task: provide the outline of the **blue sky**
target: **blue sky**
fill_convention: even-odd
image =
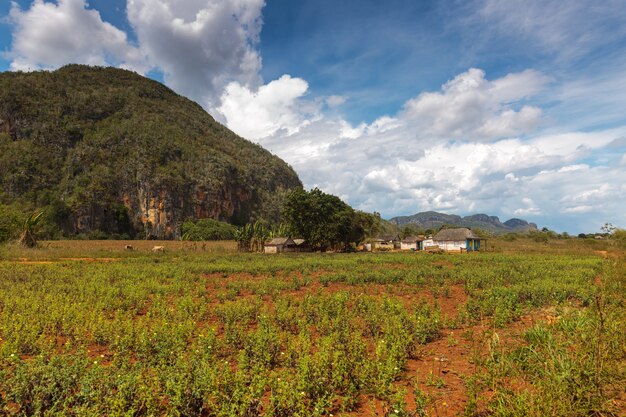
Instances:
[[[0,3],[0,51],[0,70],[52,70],[70,62],[125,67],[156,79],[199,103],[216,118],[242,136],[261,144],[293,165],[307,187],[317,186],[340,196],[357,208],[380,212],[386,217],[431,210],[460,214],[483,212],[506,218],[519,217],[562,232],[597,231],[605,221],[626,228],[626,187],[623,180],[626,170],[626,6],[623,0],[592,1],[530,0],[409,1],[337,0],[127,0],[21,0]]]

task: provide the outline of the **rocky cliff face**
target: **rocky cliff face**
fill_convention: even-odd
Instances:
[[[262,148],[239,137],[217,122],[198,105],[176,94],[161,84],[125,70],[72,65],[54,72],[16,73],[0,73],[0,202],[20,202],[30,208],[45,208],[56,216],[59,225],[67,234],[86,233],[96,230],[105,232],[163,238],[179,237],[181,224],[187,219],[212,218],[237,224],[257,219],[277,220],[282,194],[302,184],[292,168]]]

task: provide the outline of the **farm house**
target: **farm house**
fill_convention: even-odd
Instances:
[[[291,252],[295,252],[297,246],[295,242],[290,238],[279,237],[281,238],[275,238],[268,242],[264,246],[264,253],[272,253]]]
[[[401,250],[409,250],[414,251],[423,250],[422,242],[424,241],[424,236],[409,236],[407,237],[401,241]]]
[[[293,239],[293,240],[296,246],[295,251],[298,252],[311,252],[312,248],[310,244],[303,239],[297,239]]]
[[[374,240],[375,246],[378,249],[388,249],[386,250],[400,249],[401,245],[401,240],[399,235],[384,235],[380,236]]]
[[[453,229],[446,229],[442,230],[433,237],[434,244],[446,251],[478,251],[480,247],[481,238],[475,234],[468,228],[455,228]]]
[[[422,243],[422,247],[424,251],[425,250],[431,247],[435,247],[436,245],[433,240],[433,236],[427,236]]]

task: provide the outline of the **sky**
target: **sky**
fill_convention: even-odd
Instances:
[[[462,215],[486,212],[502,219],[521,218],[560,232],[597,232],[606,221],[626,229],[626,0],[387,0],[73,0],[1,0],[0,5],[0,71],[53,70],[69,63],[117,66],[155,79],[202,105],[215,118],[240,135],[261,145],[291,164],[307,188],[318,187],[343,199],[357,209],[379,212],[385,218],[431,210]]]

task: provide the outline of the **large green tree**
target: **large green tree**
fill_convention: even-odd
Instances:
[[[302,189],[297,189],[290,193],[285,200],[283,214],[285,220],[289,225],[294,236],[302,237],[314,247],[323,250],[340,247],[348,248],[352,243],[357,244],[363,241],[364,237],[377,227],[379,219],[374,215],[355,210],[336,196],[322,192],[317,187],[309,191]]]

